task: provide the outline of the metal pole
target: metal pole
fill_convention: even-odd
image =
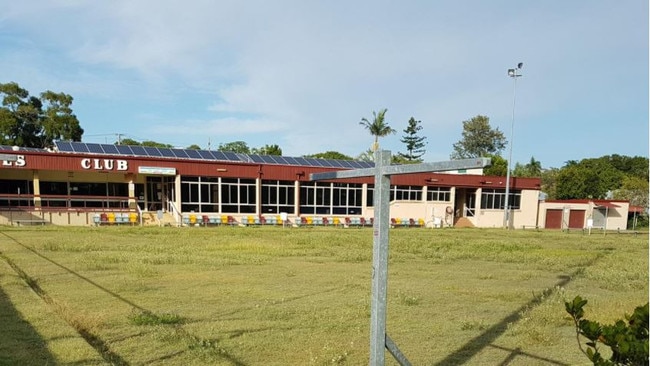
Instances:
[[[370,359],[369,366],[385,365],[386,323],[387,284],[389,243],[388,239],[390,220],[390,175],[375,174],[374,210],[373,245],[372,297],[371,306]],[[380,172],[382,167],[390,165],[390,152],[385,150],[375,151],[375,166]]]
[[[514,139],[515,106],[516,102],[516,83],[517,77],[522,76],[516,72],[521,68],[522,63],[519,63],[516,69],[508,69],[508,75],[513,78],[513,96],[512,113],[511,124],[510,141],[508,162],[507,166],[506,185],[505,193],[504,212],[504,227],[509,230],[510,227],[509,197],[510,195],[510,179],[511,173],[512,155]]]

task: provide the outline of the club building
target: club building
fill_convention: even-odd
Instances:
[[[0,225],[44,224],[81,226],[111,223],[189,225],[227,223],[241,225],[280,223],[296,226],[305,225],[354,225],[369,224],[374,215],[373,196],[374,177],[310,181],[310,173],[374,167],[374,163],[366,162],[242,154],[226,152],[71,142],[58,142],[52,150],[0,146]],[[506,177],[486,176],[479,170],[438,173],[417,173],[391,176],[390,217],[395,226],[416,226],[439,227],[454,226],[503,227]],[[513,178],[510,183],[511,227],[518,228],[543,226],[545,221],[557,226],[557,209],[561,210],[560,227],[564,216],[576,226],[579,220],[564,203],[550,204],[551,217],[539,210],[548,204],[540,202],[540,178]],[[599,221],[606,225],[609,217],[628,215],[625,202],[603,206],[604,202],[593,204],[576,202],[574,211],[583,209],[583,227],[591,216],[587,211],[606,207],[608,216]]]

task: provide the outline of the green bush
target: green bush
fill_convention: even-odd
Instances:
[[[611,325],[603,325],[597,322],[584,319],[584,307],[588,302],[577,295],[571,302],[565,302],[566,311],[572,316],[576,329],[576,336],[580,350],[592,361],[595,366],[616,365],[649,365],[648,335],[648,325],[649,321],[648,304],[636,308],[631,316],[625,315],[626,321],[620,320]],[[599,343],[609,347],[611,351],[611,356],[609,360],[605,359],[598,348]],[[580,337],[584,337],[589,341],[584,344],[588,347],[584,350]]]

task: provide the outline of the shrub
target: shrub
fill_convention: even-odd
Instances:
[[[571,302],[565,302],[566,311],[572,316],[576,329],[576,336],[580,350],[592,361],[595,366],[616,365],[648,365],[649,352],[648,347],[648,303],[635,309],[631,316],[625,315],[626,321],[620,320],[611,325],[603,325],[597,322],[584,319],[584,307],[588,301],[577,295]],[[603,357],[598,347],[599,343],[609,347],[612,353],[609,361]],[[581,336],[589,340],[585,343],[587,350],[582,348]]]

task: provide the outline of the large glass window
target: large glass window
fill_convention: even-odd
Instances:
[[[33,206],[33,199],[31,196],[32,192],[32,181],[24,180],[0,180],[0,207],[26,207]]]
[[[218,178],[198,177],[185,176],[181,178],[181,211],[186,212],[218,212],[219,196],[219,189]]]
[[[256,197],[256,188],[255,181],[251,179],[222,178],[221,183],[221,194],[222,212],[229,213],[255,213]]]
[[[451,202],[451,189],[448,187],[427,187],[427,201],[434,201]]]
[[[504,209],[505,203],[505,189],[483,189],[481,197],[481,209]],[[508,205],[513,209],[520,209],[521,194],[521,190],[514,190],[510,192]]]
[[[311,183],[303,183],[300,188],[300,212],[304,214],[321,214],[328,215],[332,213],[331,208],[331,183],[317,182]]]
[[[261,206],[262,213],[279,213],[284,212],[293,214],[295,210],[295,189],[294,182],[290,181],[263,180],[261,190]]]
[[[423,187],[419,186],[391,186],[390,193],[390,201],[398,200],[417,201],[422,201],[422,193]]]
[[[333,183],[332,187],[333,191],[332,198],[333,198],[332,209],[333,214],[350,215],[356,215],[361,214],[362,198],[362,184]]]
[[[362,184],[332,183],[315,182],[313,183],[305,183],[301,186],[300,197],[300,212],[304,214],[341,215],[353,215],[361,213],[362,201]]]
[[[127,183],[87,182],[64,182],[40,181],[41,206],[46,207],[63,207],[86,208],[124,208],[128,207],[128,198],[129,196]]]

